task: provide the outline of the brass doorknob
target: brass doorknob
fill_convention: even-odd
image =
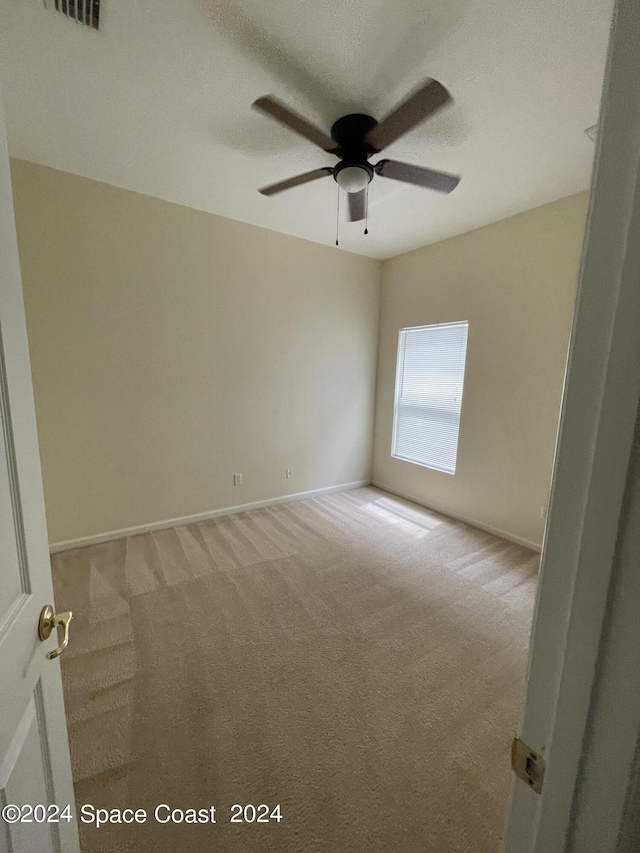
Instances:
[[[57,657],[67,648],[69,640],[69,627],[72,616],[72,611],[68,611],[56,614],[51,605],[46,605],[42,610],[40,615],[38,627],[38,634],[40,639],[44,640],[48,639],[54,628],[63,627],[63,636],[61,644],[53,650],[47,653],[47,659],[53,659]]]

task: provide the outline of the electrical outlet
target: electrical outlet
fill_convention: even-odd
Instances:
[[[234,474],[234,486],[242,485],[242,474]]]
[[[291,468],[286,468],[286,479],[292,479],[293,473]]]
[[[548,508],[545,506],[541,506],[540,509],[540,517],[543,521],[547,518],[548,514]]]

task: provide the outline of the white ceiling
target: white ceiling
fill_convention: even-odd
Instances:
[[[337,188],[331,177],[267,199],[256,188],[320,165],[332,165],[336,160],[249,107],[262,94],[273,93],[327,130],[339,115],[358,110],[380,118],[427,76],[436,77],[450,89],[456,103],[388,148],[383,155],[461,174],[462,182],[450,197],[376,177],[370,188],[369,236],[363,236],[361,223],[341,222],[341,248],[383,259],[588,188],[594,147],[583,131],[597,121],[612,0],[222,0],[102,0],[102,22],[99,34],[73,23],[38,0],[14,0],[1,4],[1,73],[11,155],[218,214],[328,244],[334,244]]]

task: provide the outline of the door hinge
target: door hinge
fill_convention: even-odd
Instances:
[[[519,738],[515,737],[512,744],[512,767],[516,775],[538,794],[541,793],[543,784],[546,764],[544,759],[541,755],[531,748]]]

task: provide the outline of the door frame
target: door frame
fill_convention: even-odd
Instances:
[[[549,853],[590,850],[606,853],[621,849],[617,843],[633,769],[633,750],[608,768],[607,797],[588,797],[591,782],[603,783],[593,762],[593,702],[603,687],[605,646],[620,612],[608,607],[611,594],[625,598],[625,585],[632,581],[629,571],[613,573],[620,522],[628,512],[623,506],[640,395],[640,65],[637,61],[640,33],[640,4],[635,0],[617,0],[614,8],[594,164],[592,186],[561,413],[548,520],[543,543],[540,580],[531,639],[526,700],[520,737],[546,759],[546,773],[541,796],[516,779],[504,846],[507,853]],[[640,682],[632,686],[613,681],[609,685],[632,710],[626,732],[640,734]],[[574,845],[588,801],[591,824],[602,827],[602,845]],[[599,708],[598,729],[605,742],[616,733],[619,722],[615,704]],[[638,670],[634,642],[616,647],[616,666],[625,671]],[[616,624],[640,640],[640,618],[634,624]],[[640,519],[627,519],[625,537],[640,531]]]

